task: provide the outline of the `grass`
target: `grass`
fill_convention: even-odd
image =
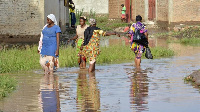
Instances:
[[[188,28],[184,30],[177,32],[172,32],[171,35],[172,36],[179,38],[200,38],[200,34],[199,36],[200,31],[200,27],[191,27],[189,28]]]
[[[180,41],[181,44],[190,45],[200,45],[200,38],[182,38]]]
[[[167,42],[170,43],[179,43],[185,45],[198,46],[200,46],[200,38],[182,38],[178,39],[168,38]]]
[[[128,26],[128,23],[121,22],[121,20],[119,19],[110,19],[109,20],[108,15],[104,15],[106,16],[102,16],[96,17],[97,24],[97,28],[98,27],[105,31],[113,31],[111,30],[115,29],[119,27],[123,27]]]
[[[192,27],[188,28],[184,30],[177,32],[173,32],[175,31],[168,33],[164,33],[156,34],[156,36],[167,36],[167,35],[174,38],[170,39],[166,40],[169,42],[173,42],[180,43],[186,45],[190,45],[197,46],[195,45],[199,46],[200,44],[199,45],[200,41],[200,34],[199,36],[200,32],[200,27]],[[175,38],[177,39],[172,39]]]
[[[89,13],[84,13],[84,9],[80,9],[82,10],[76,10],[76,25],[79,25],[79,20],[80,16],[84,16],[83,15],[87,17],[88,21],[90,17],[91,18],[92,18],[96,19],[97,23],[97,27],[98,27],[105,31],[111,31],[116,28],[121,27],[129,26],[128,25],[128,23],[121,22],[121,19],[109,19],[108,15],[97,15],[95,11],[91,10],[90,11]],[[86,23],[87,24],[89,25],[89,23],[87,20]]]
[[[41,69],[41,67],[39,63],[39,55],[37,52],[37,46],[35,46],[30,48],[19,50],[21,49],[16,49],[14,48],[9,50],[5,50],[0,52],[0,73],[5,73],[21,71],[26,71],[36,69]],[[97,62],[98,64],[105,63],[112,63],[116,61],[133,60],[134,58],[134,53],[131,51],[129,46],[110,46],[108,47],[101,47],[101,52],[99,56],[98,57]],[[59,56],[60,67],[69,67],[78,66],[77,61],[76,53],[76,49],[71,47],[66,47],[68,48],[62,47],[60,47],[60,58]],[[175,53],[171,50],[165,48],[161,48],[157,47],[155,48],[151,48],[152,53],[155,59],[156,58],[162,57],[173,56],[174,54]]]
[[[175,54],[176,53],[172,50],[166,48],[158,47],[154,47],[156,48],[151,48],[151,52],[154,58],[165,57],[174,56]]]
[[[9,93],[16,89],[17,81],[16,82],[15,78],[13,78],[7,75],[0,75],[0,99],[2,99],[4,97],[8,96]]]

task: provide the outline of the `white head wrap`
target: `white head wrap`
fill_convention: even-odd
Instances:
[[[56,18],[54,14],[50,14],[46,17],[50,19],[54,22],[55,25],[57,25],[57,23]]]

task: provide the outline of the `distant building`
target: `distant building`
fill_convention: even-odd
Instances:
[[[144,19],[142,20],[147,21],[165,22],[170,24],[174,23],[187,22],[187,23],[200,22],[200,1],[198,0],[109,0],[109,18],[120,18],[121,16],[121,4],[125,4],[125,5],[127,9],[126,13],[127,13],[129,19],[131,20],[135,20],[135,16],[137,15],[141,15]]]
[[[95,12],[97,14],[108,14],[108,1],[110,0],[73,0],[73,1],[75,5],[77,10],[79,10],[79,11],[83,9],[83,12],[90,13],[91,10]]]
[[[15,36],[16,35],[20,36],[27,35],[40,35],[40,33],[43,27],[46,23],[46,19],[47,15],[51,13],[55,14],[58,24],[63,32],[66,30],[66,24],[69,23],[69,11],[67,6],[65,6],[65,0],[0,0],[0,30],[0,35],[11,35]]]

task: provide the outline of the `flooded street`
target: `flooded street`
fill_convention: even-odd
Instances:
[[[152,46],[160,46],[170,48],[176,52],[176,56],[172,57],[149,60],[142,58],[141,69],[135,69],[133,60],[127,63],[115,64],[109,64],[99,65],[97,64],[95,73],[88,73],[87,70],[81,70],[77,67],[69,68],[61,68],[52,75],[42,75],[42,70],[37,70],[33,72],[11,74],[19,80],[19,87],[9,96],[0,101],[0,112],[41,112],[75,112],[83,111],[122,112],[141,112],[145,111],[152,112],[199,112],[200,108],[200,90],[190,84],[185,83],[183,79],[194,71],[200,69],[200,58],[199,47],[186,46],[176,43],[170,43],[166,44],[166,40],[152,40]]]
[[[142,60],[142,65],[141,70],[135,70],[131,63],[118,64],[114,65],[98,66],[95,74],[88,74],[83,72],[77,73],[58,73],[60,77],[60,82],[64,90],[60,92],[60,96],[61,108],[62,112],[69,111],[82,111],[80,110],[89,111],[111,111],[116,112],[121,111],[130,112],[135,111],[164,112],[179,112],[177,111],[186,112],[198,112],[200,108],[199,106],[200,102],[200,92],[189,84],[184,83],[183,78],[194,70],[199,69],[200,65],[200,61],[195,61],[194,59],[200,59],[198,55],[194,55],[193,57],[177,57],[161,59],[149,60]],[[64,69],[60,71],[76,71],[78,68],[73,68],[69,69]]]

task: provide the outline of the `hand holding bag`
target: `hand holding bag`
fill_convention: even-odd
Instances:
[[[145,57],[148,59],[153,59],[153,57],[151,53],[151,51],[149,47],[147,47],[146,50]]]

